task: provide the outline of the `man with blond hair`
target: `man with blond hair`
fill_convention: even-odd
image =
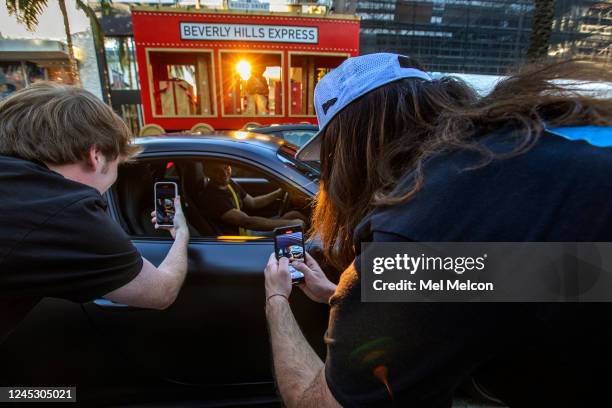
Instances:
[[[101,195],[116,181],[119,164],[137,153],[137,148],[130,144],[131,134],[124,122],[102,101],[83,89],[51,83],[37,83],[8,97],[0,105],[0,343],[12,331],[28,312],[44,297],[55,297],[80,302],[101,298],[138,307],[164,309],[173,303],[184,280],[187,269],[187,249],[189,234],[178,196],[175,203],[177,209],[173,227],[169,230],[175,240],[164,261],[157,268],[140,255],[125,233],[106,213],[106,204]]]

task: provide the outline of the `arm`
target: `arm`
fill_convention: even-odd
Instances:
[[[187,250],[189,239],[188,227],[180,203],[180,198],[176,197],[175,202],[176,213],[174,219],[174,227],[169,230],[175,240],[166,257],[160,265],[156,267],[143,257],[143,266],[139,274],[129,283],[103,296],[107,299],[115,302],[127,304],[131,306],[159,309],[164,309],[168,307],[174,302],[183,283],[187,272]]]
[[[253,197],[248,194],[244,197],[244,202],[248,208],[252,209],[256,209],[263,208],[273,203],[278,198],[282,197],[283,190],[279,188],[279,189],[267,194],[258,196],[257,197]]]
[[[230,224],[248,229],[260,231],[270,231],[278,227],[298,225],[303,225],[303,221],[298,219],[271,219],[263,217],[251,216],[241,211],[235,209],[231,209],[222,215],[221,219]]]
[[[267,297],[266,312],[273,355],[273,363],[279,391],[286,405],[291,408],[296,407],[340,407],[328,388],[325,377],[325,368],[324,364],[305,339],[284,296],[288,297],[291,291],[291,278],[287,268],[288,262],[286,258],[282,258],[280,262],[276,261],[274,254],[272,254],[265,272],[266,276],[266,293]],[[268,297],[275,294],[284,295]]]
[[[287,407],[336,407],[340,406],[334,398],[326,384],[324,364],[305,339],[295,319],[286,299],[279,296],[274,296],[269,300],[266,308],[273,358],[274,369],[279,391]]]

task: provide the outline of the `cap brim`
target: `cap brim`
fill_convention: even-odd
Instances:
[[[310,140],[299,149],[295,156],[298,160],[307,162],[308,161],[321,161],[320,155],[322,134],[323,129],[320,129]]]

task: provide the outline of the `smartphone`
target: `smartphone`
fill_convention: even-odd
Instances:
[[[174,223],[173,221],[176,209],[175,210],[174,200],[178,193],[178,188],[176,183],[172,182],[156,182],[154,186],[154,195],[155,203],[156,221],[159,226],[173,227]]]
[[[274,229],[275,254],[277,259],[284,257],[288,258],[290,262],[296,260],[303,262],[305,262],[305,252],[303,230],[301,226],[291,226],[287,227],[282,227]],[[289,272],[291,273],[292,283],[295,284],[301,283],[304,279],[303,273],[297,270],[289,263]]]

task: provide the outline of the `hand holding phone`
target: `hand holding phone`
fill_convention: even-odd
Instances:
[[[274,231],[275,255],[277,260],[285,256],[289,261],[289,272],[290,272],[293,284],[300,284],[304,279],[304,274],[296,269],[291,264],[292,261],[296,261],[305,262],[305,252],[304,245],[303,230],[301,226],[278,227]]]
[[[175,199],[178,193],[178,188],[176,183],[172,182],[157,182],[154,186],[155,212],[157,225],[161,227],[174,227],[174,217],[176,213],[175,203]]]

